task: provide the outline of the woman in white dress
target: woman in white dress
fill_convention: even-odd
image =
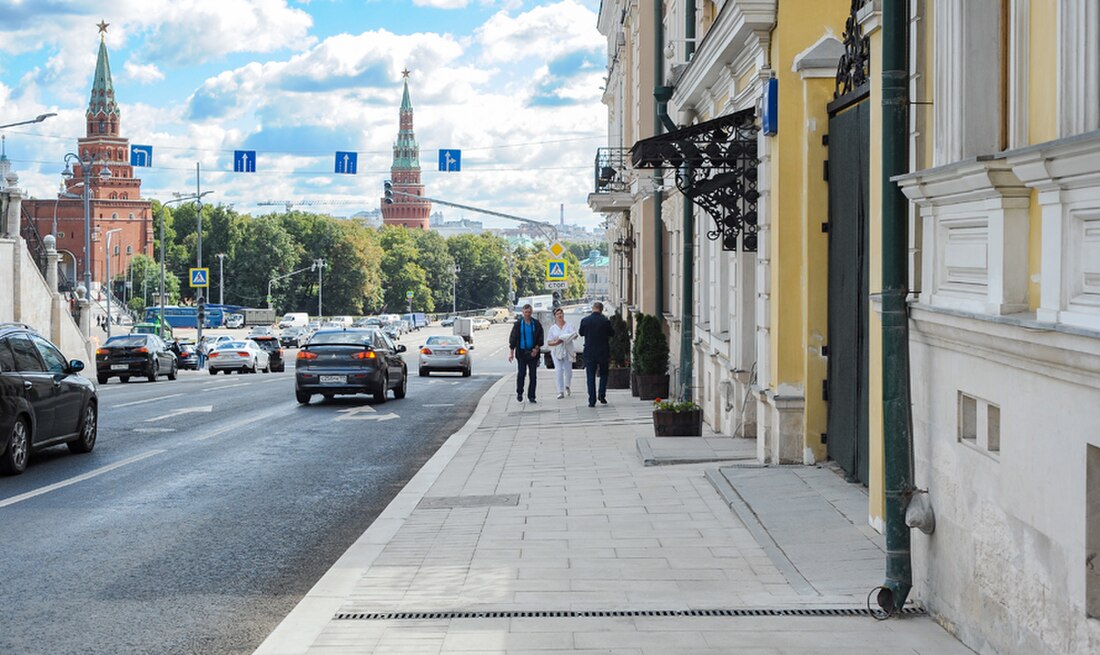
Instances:
[[[578,335],[574,327],[565,321],[564,311],[558,307],[554,312],[555,323],[549,329],[547,336],[547,344],[551,349],[551,355],[554,362],[555,376],[558,394],[557,398],[561,399],[572,393],[570,387],[575,351],[574,341]]]

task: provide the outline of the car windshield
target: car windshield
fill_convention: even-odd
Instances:
[[[371,345],[374,333],[374,330],[342,330],[340,331],[323,331],[315,333],[309,343],[310,346],[322,345],[344,345],[367,346]]]
[[[111,346],[128,347],[143,346],[147,345],[147,339],[145,336],[137,335],[126,335],[122,336],[112,337],[105,344]]]
[[[273,350],[278,348],[277,340],[273,338],[257,338],[252,340],[262,347],[268,350]]]
[[[235,341],[231,341],[229,342],[224,342],[218,345],[218,350],[242,349],[246,348],[247,344],[243,342]]]
[[[432,336],[427,339],[426,345],[455,346],[463,345],[464,341],[460,337],[448,336]]]

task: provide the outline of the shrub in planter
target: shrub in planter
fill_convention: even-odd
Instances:
[[[660,437],[691,436],[702,436],[702,408],[692,401],[678,402],[657,398],[654,403],[653,420],[655,436]]]
[[[660,320],[654,316],[646,316],[638,321],[635,333],[633,368],[638,375],[639,397],[644,400],[651,400],[668,395],[668,365],[669,349],[667,339],[662,330]]]
[[[617,389],[626,389],[630,387],[630,335],[628,325],[622,317],[620,311],[611,316],[610,321],[613,333],[609,343],[610,351],[610,363],[608,375],[608,388]]]

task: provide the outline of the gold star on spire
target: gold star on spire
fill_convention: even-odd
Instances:
[[[101,19],[100,23],[96,24],[102,39],[104,37],[110,24]]]
[[[403,78],[407,79],[410,75],[411,72],[406,67],[402,72],[402,74]]]

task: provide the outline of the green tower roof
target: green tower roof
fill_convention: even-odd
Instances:
[[[110,70],[108,54],[104,40],[101,35],[101,39],[88,111],[89,115],[103,113],[110,115],[119,116],[120,112],[115,97],[112,78]]]

